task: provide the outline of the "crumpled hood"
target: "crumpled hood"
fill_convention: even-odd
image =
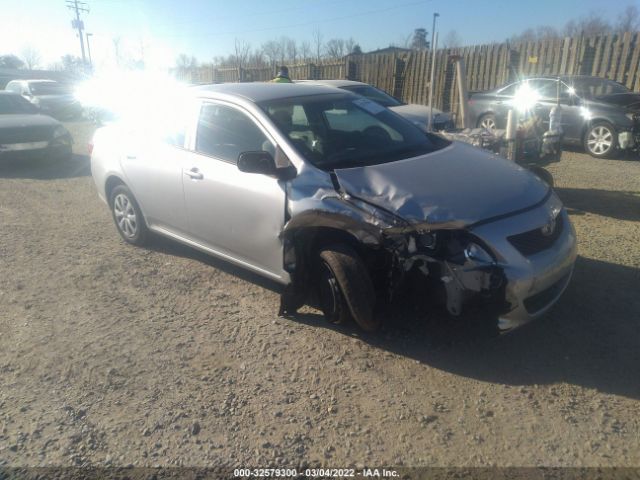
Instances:
[[[424,228],[461,228],[490,218],[507,214],[535,205],[544,199],[548,192],[548,186],[534,175],[511,162],[464,143],[453,142],[450,146],[427,155],[380,165],[335,170],[339,183],[349,194],[390,211],[413,224],[426,224]]]

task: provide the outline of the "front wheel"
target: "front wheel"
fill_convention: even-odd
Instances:
[[[131,191],[125,185],[118,185],[112,191],[110,197],[110,204],[113,218],[119,233],[124,240],[129,243],[135,245],[143,245],[146,241],[148,237],[148,230],[141,211]]]
[[[485,129],[492,132],[497,129],[496,118],[494,114],[486,114],[482,115],[478,121],[477,126]]]
[[[614,155],[617,148],[617,135],[614,127],[609,122],[599,121],[601,122],[596,122],[589,127],[585,135],[584,143],[585,150],[592,156],[596,158],[609,158]]]
[[[318,290],[321,308],[326,319],[333,323],[339,324],[344,322],[351,316],[364,331],[375,331],[380,325],[381,319],[374,314],[375,296],[375,290],[367,268],[358,254],[349,246],[340,244],[324,248],[320,251],[318,261]]]

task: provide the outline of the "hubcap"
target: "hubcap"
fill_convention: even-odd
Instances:
[[[599,155],[607,153],[611,149],[613,142],[613,132],[608,128],[604,126],[597,126],[590,131],[587,142],[588,147],[591,152]]]
[[[491,131],[495,129],[496,127],[495,120],[491,117],[485,117],[481,122],[481,126],[486,129]]]
[[[127,238],[131,238],[135,236],[137,232],[137,227],[138,227],[136,215],[133,205],[129,198],[124,194],[119,194],[115,197],[113,209],[117,225],[120,230]]]

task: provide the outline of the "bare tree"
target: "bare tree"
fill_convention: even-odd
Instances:
[[[342,39],[334,39],[329,40],[326,45],[327,55],[332,58],[342,58],[345,54],[345,41]]]
[[[354,37],[349,37],[348,39],[344,41],[344,43],[346,54],[350,54],[353,53],[354,48],[357,44],[357,42],[352,38]]]
[[[185,70],[197,67],[198,63],[196,58],[193,56],[189,56],[186,54],[182,53],[177,56],[175,64],[177,68],[181,70]]]
[[[240,40],[236,38],[234,42],[234,54],[235,66],[238,68],[242,68],[246,65],[251,51],[251,47],[249,43],[243,40]]]
[[[462,40],[460,36],[456,30],[449,30],[443,39],[442,44],[442,48],[456,48],[461,46]]]
[[[610,24],[604,19],[602,15],[596,12],[590,12],[590,13],[576,20],[570,20],[565,26],[563,32],[565,36],[579,36],[577,35],[592,36],[601,35],[610,33],[612,29]]]
[[[620,33],[629,32],[634,32],[640,30],[640,12],[635,5],[628,5],[623,12],[619,14],[617,22],[615,28],[616,32]]]
[[[535,28],[528,28],[519,34],[511,37],[510,40],[512,42],[530,42],[557,38],[561,35],[556,28],[552,26],[546,25],[542,25]]]
[[[297,44],[295,40],[290,38],[286,38],[286,46],[287,56],[290,62],[294,64],[296,64],[298,60],[298,54],[299,56]]]
[[[303,61],[305,61],[310,58],[311,46],[309,41],[306,40],[301,42],[299,47],[300,55]]]
[[[40,64],[41,60],[41,56],[38,50],[33,47],[34,46],[29,45],[22,50],[22,59],[23,59],[27,69],[32,70]]]
[[[324,37],[321,31],[317,27],[312,33],[312,37],[315,56],[317,62],[320,62],[324,46],[323,45],[323,41]]]
[[[262,50],[268,61],[272,66],[276,64],[280,58],[281,55],[280,50],[280,45],[278,41],[270,40],[262,44]]]

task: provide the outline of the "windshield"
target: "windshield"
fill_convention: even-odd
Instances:
[[[380,105],[365,98],[359,98],[352,95],[329,94],[283,99],[261,103],[262,107],[281,131],[288,136],[296,150],[316,167],[327,170],[385,163],[429,153],[440,148],[443,144],[438,138],[427,135],[410,123]]]
[[[25,99],[18,95],[4,95],[0,95],[0,114],[30,114],[37,113],[38,109]]]
[[[350,86],[342,87],[342,89],[350,91],[376,102],[386,107],[390,107],[403,105],[403,103],[386,93],[374,87],[367,85],[357,85],[355,86]]]
[[[626,87],[616,82],[604,79],[596,78],[590,78],[588,79],[578,79],[574,81],[573,87],[577,95],[582,98],[593,98],[606,95],[619,94],[625,94],[631,92]]]
[[[70,88],[64,85],[58,83],[52,82],[30,82],[29,87],[32,94],[37,95],[62,95],[67,94],[71,92]]]

